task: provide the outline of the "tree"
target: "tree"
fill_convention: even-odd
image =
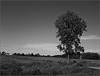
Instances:
[[[17,55],[17,53],[13,53],[12,55]]]
[[[34,54],[32,53],[29,55],[34,56]]]
[[[23,54],[22,52],[21,56],[25,56],[24,52]]]
[[[2,55],[6,55],[6,52],[3,51],[1,54]]]
[[[79,52],[84,52],[84,47],[81,46],[80,43],[81,45],[80,39],[84,31],[88,31],[86,29],[87,24],[86,26],[86,22],[75,13],[73,11],[69,11],[69,10],[64,14],[63,14],[60,16],[58,18],[55,23],[55,27],[58,29],[57,34],[57,36],[55,37],[59,38],[60,44],[56,47],[61,51],[62,51],[66,54],[68,55],[68,59],[69,61],[69,56],[71,53],[81,51]]]
[[[42,56],[38,53],[34,55],[37,57]]]

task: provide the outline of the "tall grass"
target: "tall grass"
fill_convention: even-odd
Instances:
[[[2,75],[64,75],[75,74],[79,73],[77,74],[88,74],[86,75],[91,74],[93,75],[96,74],[94,75],[98,74],[98,76],[100,71],[87,68],[86,65],[88,63],[84,62],[77,62],[79,63],[75,62],[70,62],[70,64],[66,62],[60,62],[62,61],[56,62],[55,62],[48,60],[49,61],[44,61],[40,62],[36,61],[38,62],[29,63],[31,64],[24,63],[20,63],[13,61],[10,63],[8,64],[4,63],[6,64],[1,64],[1,66],[0,70],[1,68],[0,73]]]

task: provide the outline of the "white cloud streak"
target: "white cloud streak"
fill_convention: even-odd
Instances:
[[[94,49],[96,50],[90,49],[85,51],[86,52],[92,52],[99,53],[100,55],[100,49]]]
[[[45,43],[43,44],[29,44],[22,46],[25,48],[32,48],[44,50],[57,50],[57,47],[55,47],[59,44],[49,44]]]
[[[81,40],[100,40],[100,37],[95,35],[88,35],[90,36],[85,36],[81,37]]]

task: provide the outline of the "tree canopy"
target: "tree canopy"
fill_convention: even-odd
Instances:
[[[55,23],[55,27],[58,29],[57,34],[57,36],[55,37],[59,38],[60,43],[61,42],[57,47],[58,47],[60,51],[62,51],[66,53],[78,52],[79,51],[84,52],[84,47],[79,44],[81,44],[80,39],[84,31],[88,31],[86,30],[86,26],[87,26],[85,21],[75,13],[73,11],[69,11],[69,9],[67,12],[58,17],[58,18]]]

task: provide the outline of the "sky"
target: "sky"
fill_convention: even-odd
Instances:
[[[54,23],[59,18],[57,17],[64,13],[68,10],[74,11],[76,13],[83,19],[86,21],[87,27],[87,32],[84,32],[82,37],[81,40],[81,45],[84,46],[85,50],[85,52],[99,52],[100,54],[100,47],[99,43],[100,39],[100,34],[99,29],[100,31],[99,18],[99,2],[94,0],[95,1],[88,1],[84,0],[86,1],[2,1],[1,4],[1,33],[0,38],[1,42],[0,47],[1,48],[0,50],[3,51],[11,53],[17,52],[24,53],[39,53],[45,55],[52,55],[61,54],[64,52],[60,52],[57,48],[56,46],[60,43],[56,37],[56,34],[57,30]]]

